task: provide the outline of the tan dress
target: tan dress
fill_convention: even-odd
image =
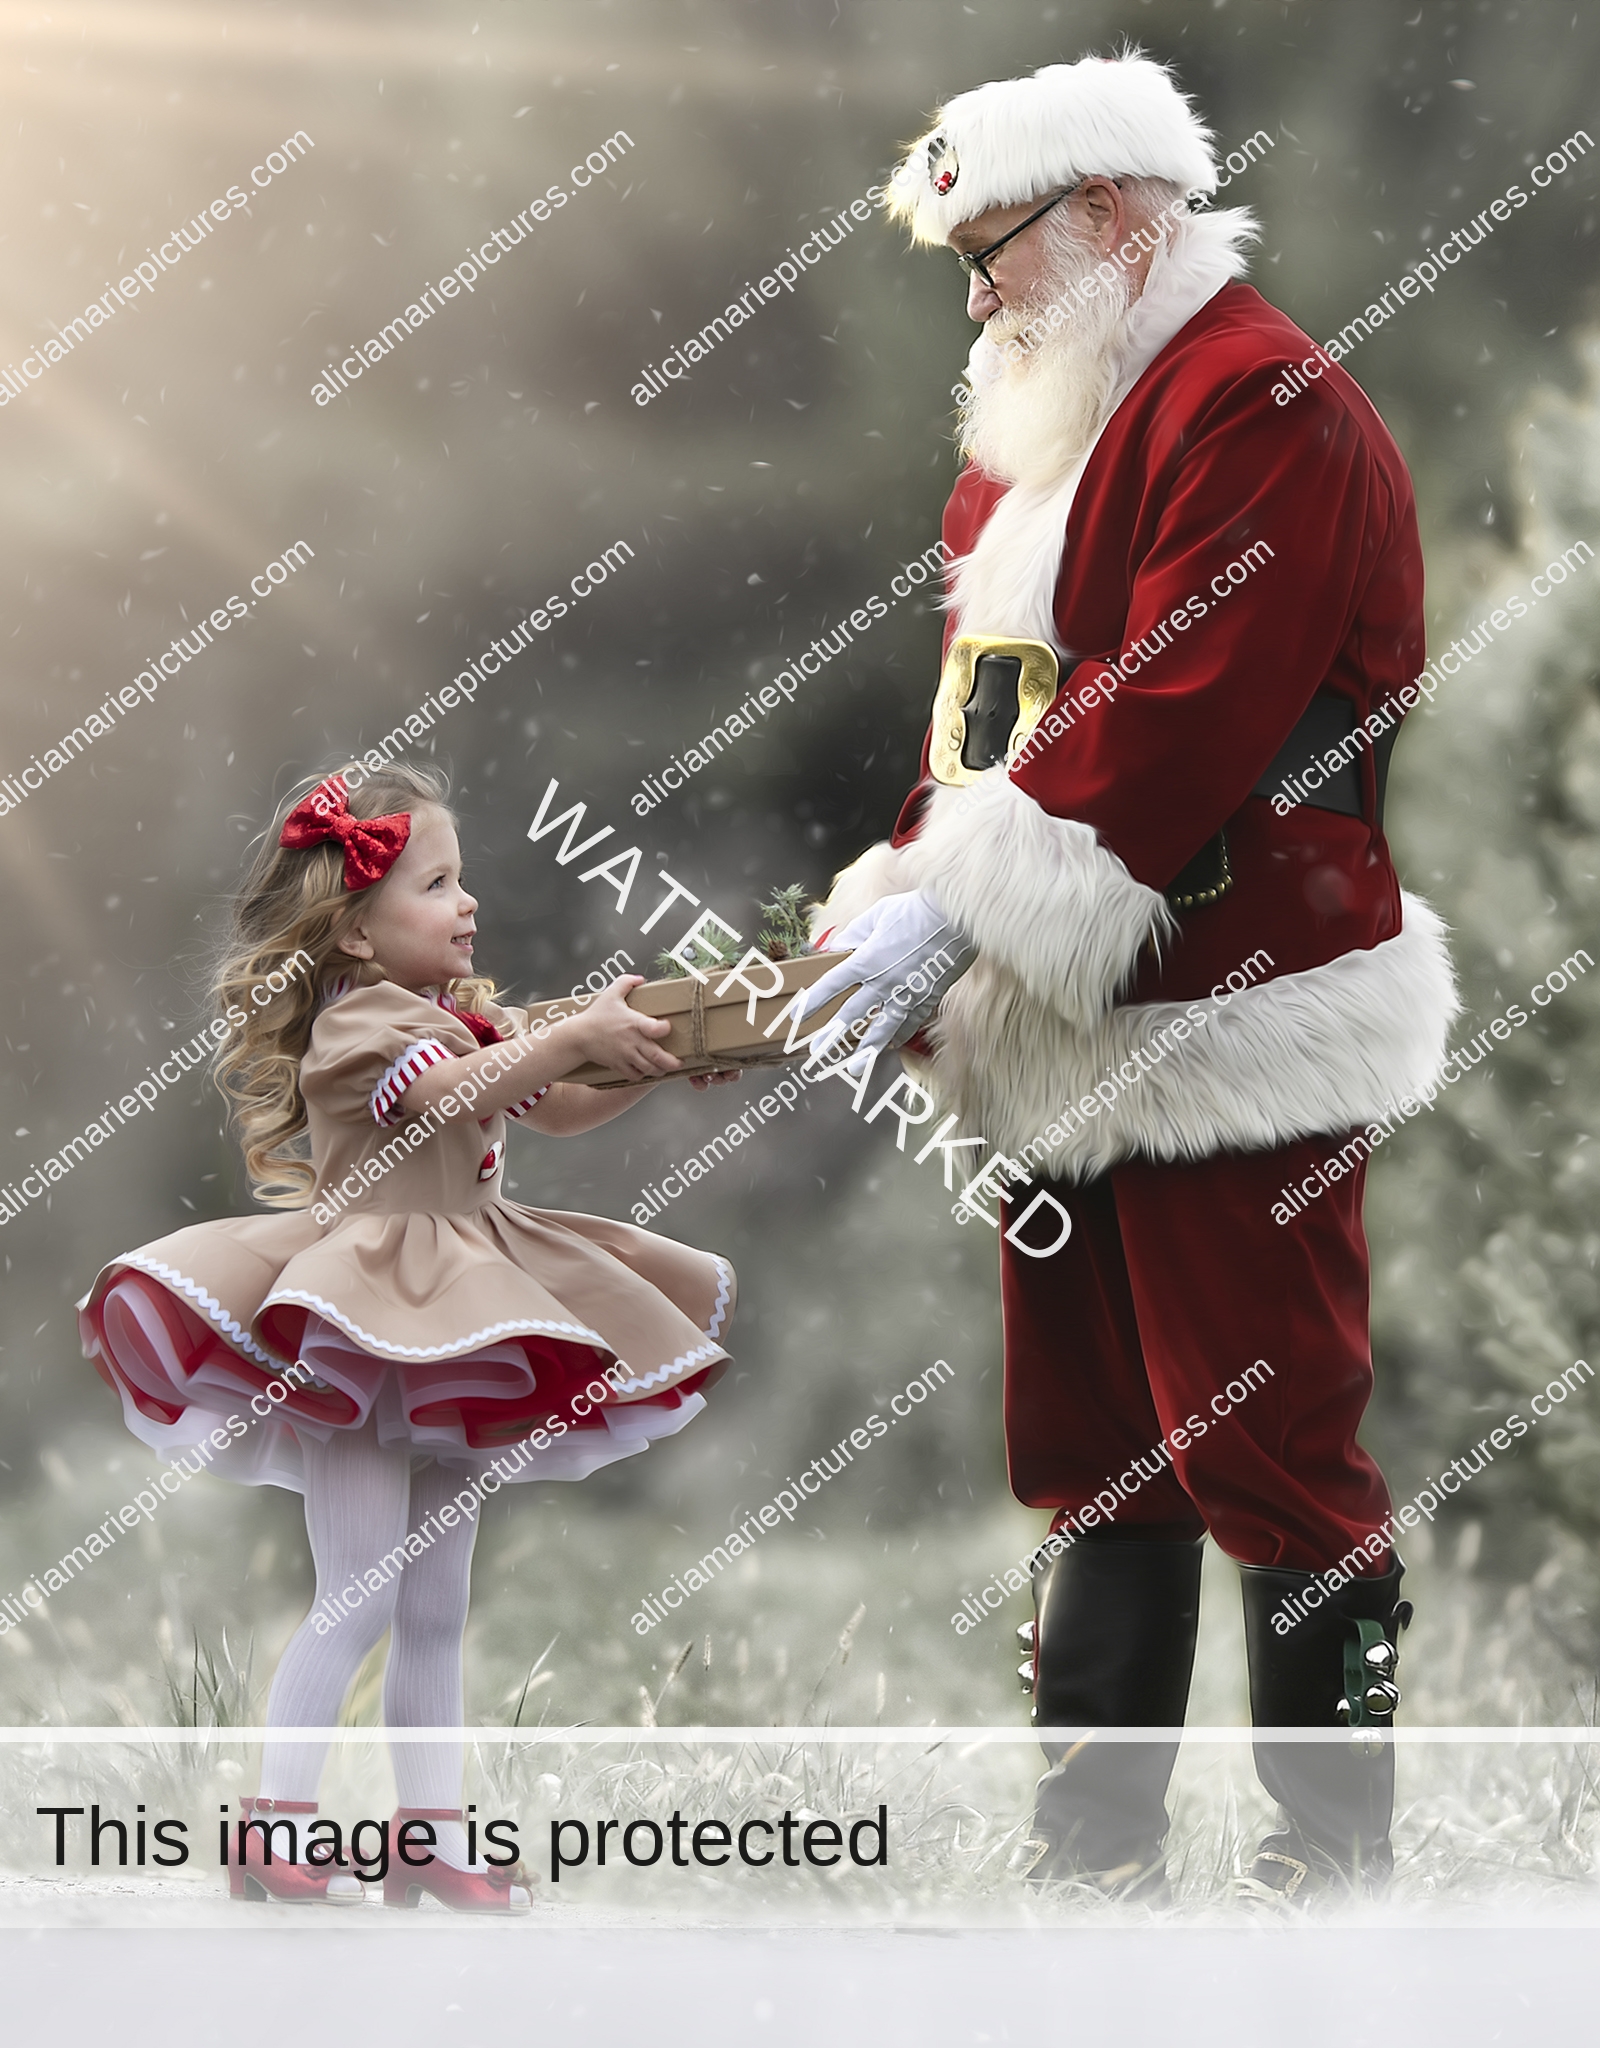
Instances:
[[[505,1117],[400,1120],[403,1091],[427,1066],[475,1052],[479,1040],[449,1004],[385,983],[338,992],[318,1014],[301,1071],[316,1187],[305,1209],[194,1224],[112,1260],[79,1307],[85,1351],[119,1395],[132,1433],[170,1458],[204,1442],[209,1469],[244,1482],[301,1487],[300,1438],[376,1423],[380,1437],[471,1471],[494,1467],[504,1479],[576,1478],[677,1431],[705,1406],[702,1392],[728,1360],[720,1342],[733,1310],[735,1276],[726,1260],[610,1219],[532,1209],[503,1199]],[[488,1021],[507,1036],[526,1020],[491,1005]]]

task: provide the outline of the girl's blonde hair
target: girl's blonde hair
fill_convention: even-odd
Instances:
[[[300,782],[278,808],[232,905],[231,931],[211,982],[214,1003],[236,1026],[213,1060],[213,1080],[227,1101],[242,1145],[246,1169],[258,1199],[274,1207],[303,1208],[315,1183],[305,1140],[307,1113],[300,1087],[300,1067],[326,987],[339,973],[356,973],[363,966],[339,946],[383,881],[355,893],[344,887],[344,847],[335,839],[304,849],[283,848],[278,839],[289,810],[337,774],[347,778],[350,813],[361,820],[433,806],[454,820],[447,775],[436,767],[390,763],[374,774],[358,763]],[[449,991],[463,1009],[476,1010],[495,996],[493,982],[474,976],[453,982]],[[262,1007],[255,994],[269,978],[283,990]]]

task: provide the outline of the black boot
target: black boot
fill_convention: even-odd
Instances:
[[[1034,1722],[1047,1726],[1098,1728],[1182,1726],[1195,1651],[1203,1541],[1085,1539],[1035,1567]],[[1177,1753],[1177,1743],[1042,1743],[1052,1767],[1037,1786],[1034,1832],[1043,1849],[1027,1875],[1032,1880],[1082,1879],[1122,1896],[1158,1898],[1166,1892],[1163,1848],[1168,1826],[1165,1795]]]
[[[1248,1878],[1283,1899],[1323,1894],[1374,1894],[1382,1889],[1394,1866],[1389,1836],[1394,1794],[1394,1750],[1385,1735],[1400,1697],[1394,1682],[1399,1631],[1411,1621],[1411,1604],[1398,1599],[1404,1567],[1394,1556],[1384,1576],[1352,1579],[1326,1595],[1321,1607],[1307,1607],[1303,1595],[1319,1574],[1266,1567],[1241,1566],[1253,1722],[1258,1726],[1350,1728],[1345,1741],[1309,1744],[1257,1743],[1253,1751],[1260,1781],[1281,1806],[1280,1827],[1260,1844]]]

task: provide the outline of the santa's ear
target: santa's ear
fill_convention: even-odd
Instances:
[[[1102,241],[1109,234],[1114,238],[1126,210],[1117,184],[1111,178],[1098,176],[1087,179],[1079,190],[1089,216],[1091,229]]]

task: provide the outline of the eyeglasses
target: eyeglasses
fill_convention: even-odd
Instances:
[[[987,264],[1009,243],[1061,202],[1082,189],[1081,183],[1057,193],[1006,234],[980,251],[973,253],[956,252],[958,262],[969,277],[974,274],[980,277],[991,291],[998,291]],[[1121,185],[1121,179],[1112,179],[1113,184]]]

